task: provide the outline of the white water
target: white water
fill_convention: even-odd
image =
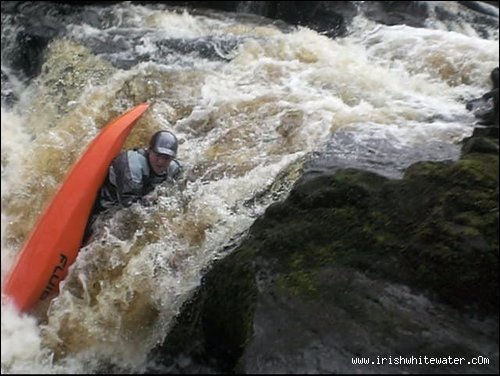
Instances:
[[[223,254],[224,247],[246,230],[273,200],[282,198],[298,175],[291,173],[276,181],[289,167],[299,169],[302,158],[314,151],[321,151],[337,129],[355,129],[357,142],[374,136],[386,139],[399,148],[425,146],[430,140],[454,144],[472,132],[473,116],[465,110],[465,100],[480,96],[489,89],[489,73],[498,63],[498,40],[483,40],[475,35],[437,29],[417,29],[406,26],[379,26],[362,19],[355,20],[352,36],[334,41],[304,27],[288,34],[272,26],[245,24],[222,16],[213,18],[125,4],[113,7],[119,22],[104,32],[88,25],[68,27],[69,35],[76,42],[60,41],[52,46],[44,72],[30,87],[15,86],[22,100],[11,109],[2,108],[2,283],[16,255],[44,205],[83,148],[110,118],[144,100],[153,104],[148,114],[140,121],[127,143],[128,147],[145,144],[154,130],[161,128],[173,129],[181,141],[179,154],[190,180],[183,186],[157,188],[158,206],[145,208],[134,206],[101,219],[102,234],[81,252],[48,311],[47,320],[17,314],[2,296],[2,373],[95,373],[100,361],[111,362],[140,373],[147,365],[147,353],[164,338],[170,321],[199,282],[204,268]],[[158,43],[172,38],[203,39],[219,53],[219,60],[162,50]],[[81,44],[95,39],[129,44],[128,48],[98,57],[89,53]],[[128,70],[117,69],[104,60],[129,61],[138,55],[150,58]],[[259,200],[252,199],[272,185],[272,189]],[[228,41],[240,44],[236,49],[227,48]]]

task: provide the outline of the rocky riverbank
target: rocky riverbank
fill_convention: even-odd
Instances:
[[[299,373],[312,371],[305,365],[317,364],[316,372],[445,372],[460,373],[495,372],[498,368],[498,217],[498,125],[476,127],[472,136],[462,141],[462,155],[457,161],[419,162],[407,168],[402,179],[391,179],[369,172],[353,169],[341,169],[334,173],[306,174],[296,183],[287,199],[268,208],[264,216],[256,221],[242,244],[207,273],[200,288],[186,305],[165,342],[155,353],[161,369],[182,373],[198,372],[200,368],[226,372],[261,373]],[[352,364],[352,358],[358,356],[390,356],[446,356],[470,358],[480,355],[490,358],[490,365],[433,365],[377,365],[361,366]],[[190,359],[183,363],[178,359]]]

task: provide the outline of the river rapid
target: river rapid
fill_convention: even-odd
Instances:
[[[67,15],[52,3],[25,3],[18,14],[2,12],[1,207],[2,284],[32,227],[68,171],[89,142],[109,120],[137,104],[147,101],[151,106],[132,131],[125,147],[146,146],[151,134],[158,129],[170,129],[180,138],[179,157],[186,170],[182,184],[160,186],[154,192],[158,205],[143,207],[137,204],[99,218],[99,236],[81,251],[58,295],[48,306],[31,315],[18,314],[2,295],[2,373],[95,373],[110,363],[141,373],[148,367],[148,354],[167,334],[170,324],[213,261],[225,256],[269,205],[284,198],[304,170],[347,166],[361,167],[397,179],[405,167],[418,160],[457,159],[461,140],[472,133],[475,118],[465,107],[466,101],[483,95],[490,87],[489,72],[499,64],[498,28],[480,36],[466,21],[446,24],[430,18],[426,29],[402,25],[386,26],[369,20],[361,14],[354,18],[345,37],[333,39],[305,27],[293,27],[254,15],[208,11],[194,12],[161,4],[141,5],[124,2],[106,6],[88,6],[76,16]],[[19,40],[27,25],[54,29],[55,36],[44,50],[42,69],[31,77],[18,66]]]

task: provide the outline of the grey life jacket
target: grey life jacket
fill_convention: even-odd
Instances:
[[[174,159],[171,161],[166,173],[162,175],[155,174],[149,163],[147,148],[124,151],[121,153],[112,161],[105,181],[98,195],[94,214],[111,207],[118,205],[126,207],[137,201],[145,195],[149,193],[159,184],[167,180],[173,181],[181,176],[182,170],[182,165],[178,160]]]

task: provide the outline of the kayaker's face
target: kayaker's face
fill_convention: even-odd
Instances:
[[[166,155],[160,154],[155,153],[154,151],[150,151],[149,154],[149,158],[150,164],[155,174],[159,175],[163,175],[167,170],[172,159],[172,157]]]

